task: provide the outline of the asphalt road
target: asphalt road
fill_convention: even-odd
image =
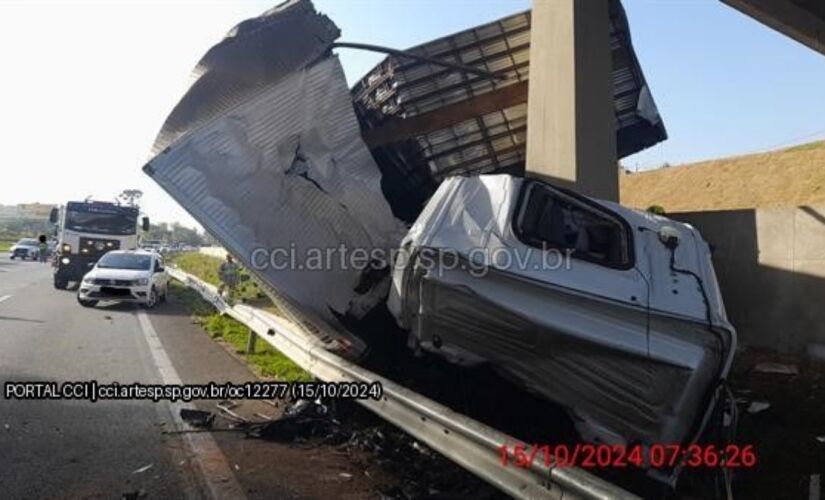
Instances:
[[[189,443],[180,435],[166,435],[162,431],[173,426],[169,404],[146,401],[108,401],[96,402],[56,400],[23,401],[6,399],[3,393],[0,399],[0,496],[7,498],[77,497],[112,498],[138,493],[154,498],[204,497],[204,487],[187,457]],[[143,314],[133,305],[113,305],[89,309],[78,306],[73,291],[58,291],[52,287],[50,266],[34,262],[11,261],[5,255],[0,258],[0,386],[9,381],[81,381],[162,383],[162,377],[150,349],[138,315]]]
[[[290,444],[248,439],[236,432],[173,433],[187,427],[179,420],[179,403],[143,401],[18,400],[5,398],[5,382],[60,382],[96,380],[100,383],[193,384],[256,381],[256,377],[238,357],[204,333],[200,325],[193,323],[183,300],[175,297],[148,312],[132,304],[100,304],[94,308],[83,308],[76,302],[75,291],[53,289],[50,266],[30,261],[11,261],[4,255],[0,256],[0,394],[0,498],[238,498],[374,498],[376,489],[393,480],[379,469],[364,475],[364,468],[332,447],[299,448]],[[253,421],[263,415],[274,419],[281,411],[259,401],[239,401],[235,411]],[[216,401],[195,401],[196,408],[216,412]]]

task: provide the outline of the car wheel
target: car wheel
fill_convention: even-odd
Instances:
[[[153,308],[156,304],[158,300],[158,295],[157,290],[153,287],[150,291],[149,296],[146,302],[143,304],[145,308],[149,309]]]
[[[54,288],[60,290],[64,290],[68,288],[68,280],[56,278],[54,278]]]
[[[16,257],[13,255],[11,255],[10,258],[10,260],[14,260]]]
[[[79,296],[78,295],[77,300],[80,305],[84,307],[93,307],[99,302],[96,300],[83,299]]]

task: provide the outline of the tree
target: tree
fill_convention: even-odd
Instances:
[[[126,204],[134,207],[138,206],[139,200],[143,196],[143,192],[139,190],[135,189],[128,189],[123,191],[119,194],[117,198]]]

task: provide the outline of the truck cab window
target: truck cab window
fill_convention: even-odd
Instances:
[[[632,254],[628,229],[619,219],[608,211],[593,204],[541,183],[533,181],[526,183],[517,213],[515,230],[520,239],[526,244],[542,248],[553,248],[564,251],[571,250],[573,257],[612,267],[623,268],[632,266]]]

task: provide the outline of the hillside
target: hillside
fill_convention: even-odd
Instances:
[[[621,204],[637,208],[646,208],[652,205],[660,205],[668,212],[704,211],[776,206],[794,206],[825,202],[825,140],[812,143],[769,152],[713,160],[658,169],[646,172],[620,175]]]

